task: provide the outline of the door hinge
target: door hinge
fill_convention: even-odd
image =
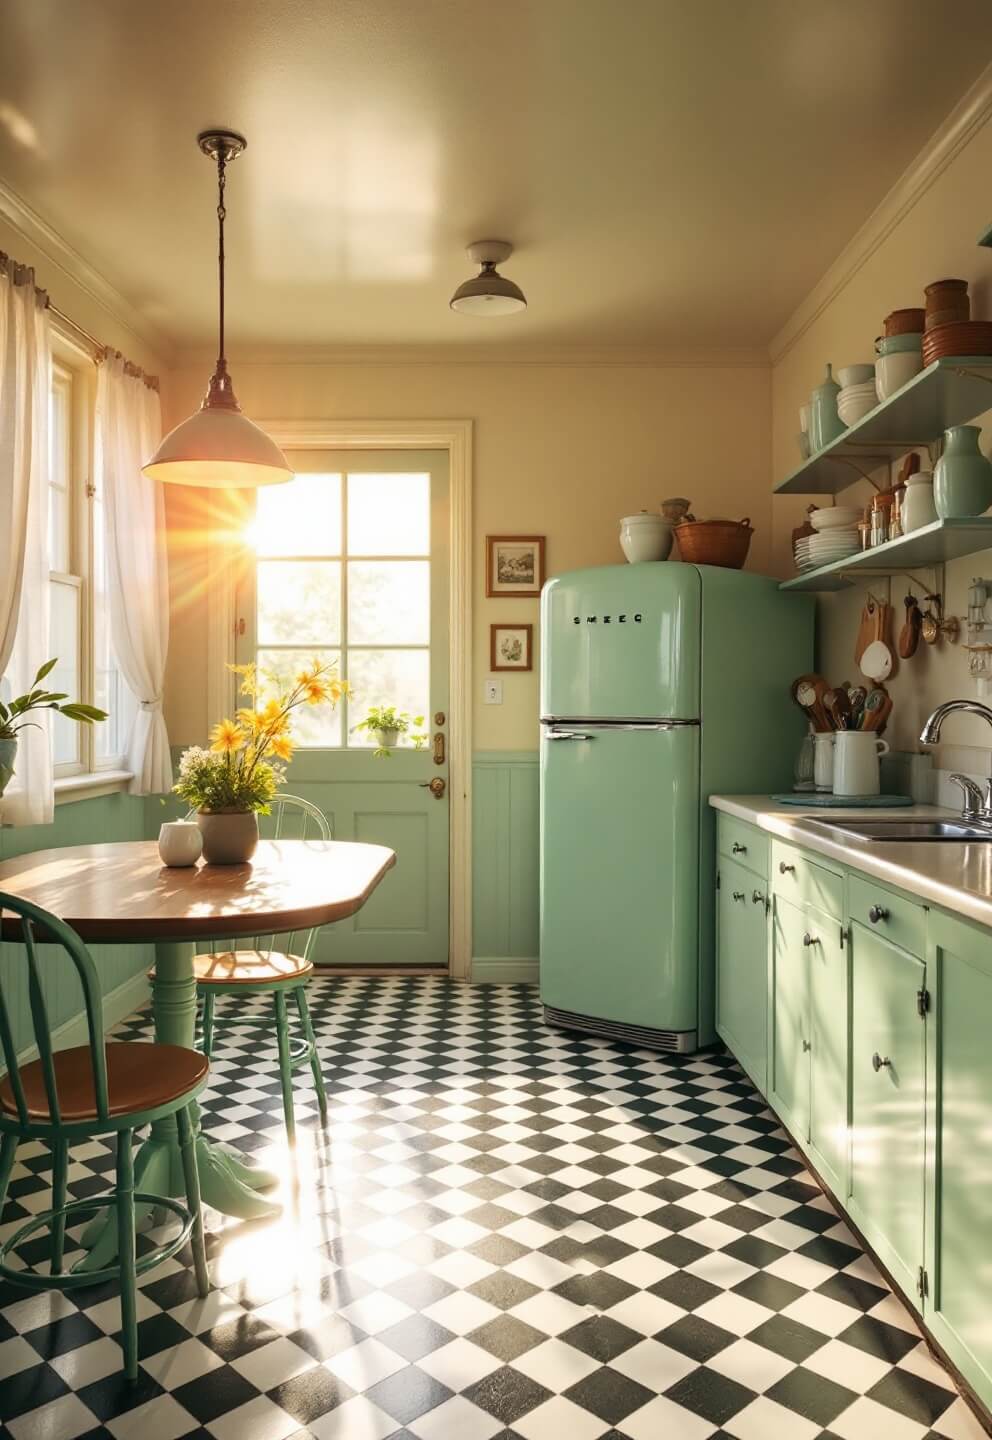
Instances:
[[[918,1270],[917,1285],[917,1294],[921,1299],[925,1299],[929,1293],[929,1285],[927,1272],[925,1268],[921,1265]]]
[[[719,891],[721,887],[721,875],[718,869],[716,876],[715,888]]]
[[[843,949],[849,937],[849,930],[843,924],[839,928],[839,940],[840,948]]]
[[[930,1009],[930,991],[924,987],[917,991],[917,1011],[920,1018],[925,1018]]]

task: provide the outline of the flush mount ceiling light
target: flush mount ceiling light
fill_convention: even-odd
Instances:
[[[245,137],[230,131],[205,131],[198,136],[199,149],[216,163],[218,187],[217,221],[218,225],[219,333],[218,359],[201,407],[195,414],[172,430],[162,441],[154,457],[142,468],[145,474],[159,481],[214,488],[251,488],[288,481],[293,474],[284,456],[268,435],[241,412],[227,368],[225,352],[225,260],[224,239],[226,166],[246,149]]]
[[[498,316],[516,313],[526,308],[527,302],[520,288],[513,282],[498,273],[495,267],[509,258],[514,248],[509,242],[488,240],[475,242],[467,247],[467,253],[472,262],[482,267],[479,275],[461,284],[452,297],[449,307],[461,313],[477,316]]]

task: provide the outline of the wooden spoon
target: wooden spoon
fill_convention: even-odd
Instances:
[[[905,597],[904,604],[906,608],[906,614],[904,624],[900,632],[898,643],[898,652],[901,658],[906,659],[910,658],[915,654],[918,647],[923,620],[923,616],[915,596],[910,594]]]
[[[846,690],[842,688],[836,688],[826,692],[824,696],[824,705],[834,724],[834,728],[839,731],[848,730],[849,726],[851,710],[849,698]]]
[[[795,689],[797,703],[804,709],[812,720],[817,731],[823,733],[831,731],[833,727],[824,707],[823,698],[827,688],[826,682],[820,675],[811,677],[802,677],[797,683]]]
[[[893,707],[893,702],[890,696],[886,694],[880,705],[866,715],[864,728],[872,732],[879,733],[884,729]]]
[[[878,725],[878,717],[888,701],[891,710],[891,703],[887,691],[882,686],[875,686],[867,695],[864,705],[861,729],[867,730],[876,730]]]

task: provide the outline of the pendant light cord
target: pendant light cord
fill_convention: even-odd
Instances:
[[[226,176],[226,156],[222,146],[217,153],[218,187],[218,201],[217,208],[218,232],[219,343],[218,368],[225,364],[225,260],[224,227],[226,216],[225,198]]]

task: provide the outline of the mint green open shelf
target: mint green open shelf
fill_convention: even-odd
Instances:
[[[802,574],[782,583],[780,589],[803,591],[829,591],[842,589],[874,574],[898,572],[913,567],[936,565],[992,547],[992,516],[975,518],[939,520],[925,527],[847,558]]]
[[[948,427],[966,423],[992,406],[992,356],[941,359],[932,364],[830,444],[802,464],[775,487],[775,494],[837,494],[857,481],[859,474],[899,458],[911,449],[936,442]]]

